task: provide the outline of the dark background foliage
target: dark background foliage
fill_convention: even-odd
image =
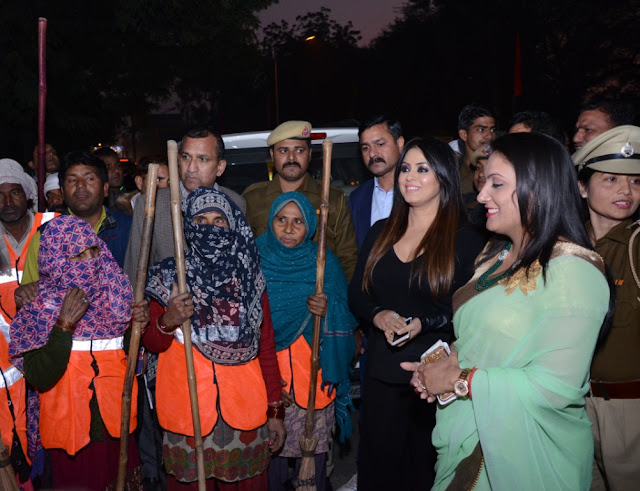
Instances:
[[[0,155],[26,161],[36,140],[37,90],[37,17],[48,18],[47,57],[47,138],[60,152],[123,139],[128,156],[136,159],[143,150],[162,150],[166,138],[179,138],[183,130],[195,124],[213,124],[225,133],[269,129],[276,124],[274,67],[278,69],[279,119],[305,118],[317,126],[341,122],[346,124],[378,112],[390,113],[402,121],[408,135],[427,132],[455,136],[457,113],[468,102],[484,103],[493,109],[503,130],[515,110],[540,109],[553,113],[569,131],[583,102],[605,98],[637,101],[640,94],[640,0],[598,1],[455,0],[407,0],[396,20],[366,47],[359,47],[360,35],[350,22],[341,24],[332,19],[330,10],[325,8],[299,16],[290,24],[284,21],[266,26],[259,41],[257,13],[273,0],[103,0],[83,1],[7,0],[0,3]],[[520,40],[522,94],[515,98],[513,87],[517,35]]]

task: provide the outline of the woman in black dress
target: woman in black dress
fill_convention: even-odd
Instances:
[[[430,489],[435,475],[434,467],[437,457],[431,442],[431,433],[435,424],[435,405],[429,405],[415,396],[409,382],[411,374],[400,368],[400,362],[408,360],[419,361],[420,355],[439,339],[450,343],[454,339],[451,318],[451,298],[456,289],[465,284],[473,273],[474,260],[485,244],[485,234],[468,223],[461,196],[457,162],[453,153],[446,143],[434,138],[415,138],[406,144],[395,171],[394,203],[390,217],[373,225],[363,244],[349,292],[350,308],[368,330],[368,359],[364,390],[367,395],[362,411],[360,454],[358,466],[358,489],[362,491],[382,489]],[[408,334],[409,338],[392,347],[395,337]]]

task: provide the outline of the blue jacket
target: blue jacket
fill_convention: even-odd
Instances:
[[[370,179],[359,186],[349,195],[349,205],[354,225],[358,249],[361,248],[367,233],[371,226],[371,212],[374,183],[374,179]]]
[[[102,223],[97,235],[105,242],[119,266],[123,267],[132,221],[132,217],[126,214],[109,209],[105,207],[106,217]],[[48,222],[39,227],[41,234],[46,227]],[[69,214],[68,208],[61,214]]]

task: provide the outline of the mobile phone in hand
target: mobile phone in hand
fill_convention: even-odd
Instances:
[[[410,332],[405,332],[407,333],[403,334],[394,333],[393,342],[392,340],[391,346],[396,346],[406,340],[410,338]],[[405,318],[405,322],[407,325],[411,322],[413,318],[411,317],[407,317],[409,318]]]

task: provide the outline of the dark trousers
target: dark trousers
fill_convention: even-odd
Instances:
[[[435,477],[436,452],[431,442],[431,436],[435,423],[435,415],[436,405],[422,400],[413,391],[409,384],[399,384],[387,383],[366,376],[365,382],[366,404],[362,410],[362,423],[360,431],[360,456],[358,464],[358,490],[363,491],[387,489],[418,490],[427,490],[432,487]]]

